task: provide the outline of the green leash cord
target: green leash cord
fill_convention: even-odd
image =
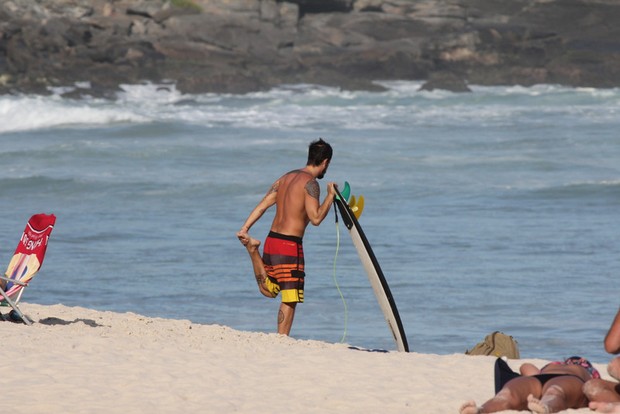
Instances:
[[[333,279],[336,287],[343,303],[344,309],[344,328],[343,335],[340,342],[344,344],[347,333],[348,317],[348,310],[346,302],[343,294],[339,286],[336,275],[336,260],[339,252],[340,240],[340,235],[338,219],[338,214],[336,209],[336,205],[334,202],[335,217],[336,231],[337,241],[336,246],[336,250],[333,263]]]

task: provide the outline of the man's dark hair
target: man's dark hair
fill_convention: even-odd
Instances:
[[[321,138],[317,140],[312,142],[309,146],[307,165],[317,166],[321,164],[325,159],[331,160],[333,152],[331,145],[326,142]]]

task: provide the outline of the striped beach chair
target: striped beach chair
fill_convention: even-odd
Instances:
[[[42,265],[50,235],[56,220],[55,215],[37,214],[32,216],[28,222],[4,276],[0,276],[0,307],[11,307],[12,309],[8,315],[9,320],[19,321],[31,326],[32,321],[22,313],[18,306],[24,289],[37,273]],[[6,316],[1,313],[2,318],[6,320]]]

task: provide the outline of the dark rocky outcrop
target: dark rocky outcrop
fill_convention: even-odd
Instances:
[[[186,0],[3,0],[0,4],[0,93],[24,92],[47,93],[49,87],[72,85],[76,82],[89,82],[90,88],[79,89],[84,93],[107,96],[123,83],[174,81],[183,92],[225,92],[238,93],[265,89],[283,83],[315,83],[351,89],[376,89],[375,80],[426,80],[425,89],[442,88],[465,92],[469,83],[487,85],[553,83],[575,86],[614,87],[620,85],[620,4],[613,0]]]

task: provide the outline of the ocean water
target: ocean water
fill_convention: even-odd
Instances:
[[[352,92],[310,85],[293,85],[246,95],[181,95],[173,85],[125,85],[115,101],[90,98],[78,100],[60,98],[61,89],[50,96],[0,95],[0,255],[8,263],[28,217],[39,212],[55,213],[57,221],[41,272],[25,293],[23,302],[69,305],[226,325],[239,330],[274,332],[279,301],[263,298],[257,291],[247,254],[234,235],[274,180],[286,171],[304,166],[309,142],[321,136],[332,144],[335,153],[328,174],[321,184],[323,198],[327,181],[350,182],[354,196],[364,195],[366,205],[360,221],[389,283],[413,352],[441,354],[462,353],[495,329],[510,334],[518,340],[522,357],[554,359],[579,354],[599,363],[608,361],[601,342],[620,304],[620,89],[572,88],[548,85],[529,87],[476,87],[471,94],[419,91],[419,82],[383,82],[386,92]],[[298,307],[292,334],[296,338],[348,343],[356,347],[392,350],[396,348],[344,225],[336,225],[333,210],[320,227],[309,227],[304,240],[307,267],[306,302]],[[267,212],[250,233],[262,240],[268,232],[273,212]]]

